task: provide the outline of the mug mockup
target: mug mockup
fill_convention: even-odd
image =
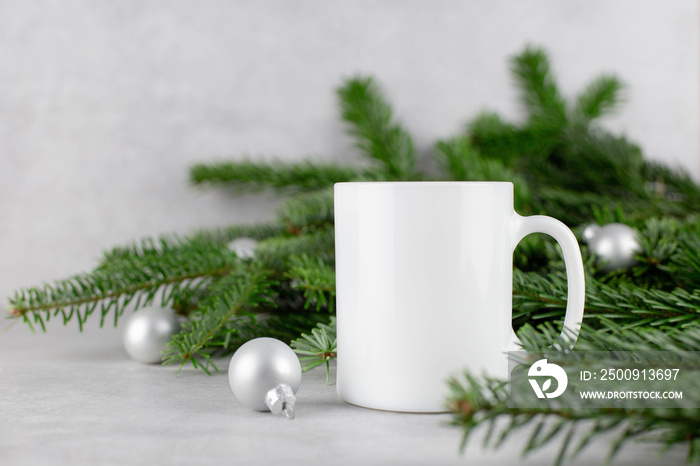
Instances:
[[[507,351],[519,349],[512,325],[512,254],[519,241],[529,234],[538,232],[551,235],[559,242],[565,259],[568,284],[568,300],[564,325],[577,334],[582,319],[585,293],[583,265],[577,241],[571,231],[560,221],[546,216],[522,217],[514,211],[512,182],[358,182],[335,184],[336,283],[338,347],[337,392],[341,399],[352,404],[375,409],[410,412],[443,412],[448,393],[446,380],[464,370],[507,380],[508,374]]]

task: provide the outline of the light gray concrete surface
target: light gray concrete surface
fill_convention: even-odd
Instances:
[[[93,321],[81,335],[71,323],[67,328],[53,321],[46,334],[32,334],[21,323],[0,335],[0,465],[16,466],[29,465],[183,465],[187,464],[334,465],[434,465],[467,464],[474,465],[551,464],[558,453],[555,444],[522,460],[519,455],[529,432],[517,433],[496,452],[481,448],[482,432],[476,432],[462,455],[458,453],[460,431],[448,425],[450,415],[418,415],[375,411],[347,405],[337,399],[334,386],[325,386],[325,372],[319,368],[305,374],[298,395],[297,418],[292,420],[252,411],[240,405],[230,390],[226,374],[227,360],[219,364],[223,372],[209,377],[188,368],[175,377],[176,368],[141,364],[130,360],[122,347],[119,330],[112,328],[98,329]],[[686,450],[677,447],[659,459],[654,444],[643,443],[625,447],[615,465],[658,465],[683,464]],[[591,444],[579,458],[565,464],[600,465],[607,452],[609,438]]]
[[[227,192],[193,190],[187,183],[187,168],[197,161],[242,157],[299,159],[305,157],[352,162],[358,157],[339,120],[334,90],[352,73],[374,75],[396,108],[396,114],[414,136],[420,155],[428,156],[437,139],[454,135],[480,110],[487,107],[516,120],[522,116],[508,70],[507,57],[522,50],[527,42],[547,47],[565,96],[574,97],[592,77],[612,71],[628,84],[627,104],[604,124],[640,143],[648,156],[684,166],[700,178],[700,114],[698,42],[699,0],[615,0],[381,0],[334,1],[320,0],[35,0],[0,0],[0,299],[17,289],[91,268],[103,250],[148,235],[269,219],[277,201],[271,196],[249,197],[232,202]]]

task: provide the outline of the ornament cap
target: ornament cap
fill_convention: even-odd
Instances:
[[[268,391],[265,398],[265,403],[273,414],[277,415],[284,413],[288,419],[293,419],[295,415],[294,410],[296,400],[294,392],[290,386],[286,384],[280,384]]]

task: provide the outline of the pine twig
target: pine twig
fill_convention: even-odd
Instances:
[[[514,199],[516,208],[520,208],[529,203],[529,195],[527,183],[523,178],[515,173],[500,160],[496,158],[482,157],[467,137],[456,137],[441,141],[436,144],[435,156],[438,163],[451,180],[464,181],[511,181],[514,185]]]
[[[317,310],[327,307],[329,312],[335,312],[335,271],[333,266],[329,265],[318,258],[306,254],[299,256],[295,256],[290,259],[290,265],[287,275],[291,280],[292,288],[303,291],[306,300],[305,304],[305,308],[313,307]]]
[[[334,199],[333,188],[331,187],[323,190],[300,194],[292,197],[283,203],[278,210],[278,218],[280,222],[287,226],[288,230],[293,231],[309,230],[309,229],[332,223],[334,219]]]
[[[651,352],[665,351],[672,352],[693,352],[700,351],[700,321],[683,328],[667,327],[662,328],[642,327],[622,328],[613,321],[601,317],[599,322],[600,326],[596,328],[584,322],[581,327],[580,334],[575,346],[575,352],[595,352],[618,351]],[[565,342],[569,340],[568,334],[561,338],[559,329],[548,322],[535,327],[526,325],[519,329],[517,334],[524,351],[535,353],[551,350],[553,344],[565,348]]]
[[[566,103],[561,95],[554,79],[546,50],[528,46],[524,51],[511,59],[511,71],[521,92],[521,100],[528,112],[531,123],[541,124],[548,126],[560,127],[566,122]]]
[[[349,132],[355,138],[357,147],[368,157],[382,163],[384,177],[390,180],[402,180],[411,179],[416,176],[415,169],[416,158],[414,146],[411,136],[401,125],[393,120],[391,107],[385,100],[379,88],[372,78],[359,76],[347,80],[341,88],[337,91],[341,106],[343,119],[350,125]]]
[[[174,336],[169,343],[165,354],[163,364],[170,364],[180,362],[180,369],[189,361],[196,368],[200,368],[208,374],[210,365],[218,372],[218,368],[211,360],[212,352],[208,350],[208,344],[219,335],[232,318],[245,310],[250,310],[264,303],[271,303],[270,289],[273,284],[269,279],[268,272],[257,266],[243,268],[239,271],[232,273],[219,283],[208,299],[201,303],[198,311],[189,321],[184,324],[181,332]]]
[[[615,111],[624,100],[622,93],[624,85],[616,76],[605,74],[592,81],[578,97],[574,111],[575,115],[585,118],[587,120],[592,120]]]
[[[337,343],[336,320],[333,316],[329,324],[320,323],[312,330],[310,335],[303,333],[301,337],[293,341],[291,345],[294,350],[300,357],[302,364],[302,369],[305,371],[309,370],[322,364],[326,364],[326,385],[329,385],[330,369],[330,361],[337,357]]]
[[[337,182],[350,181],[367,176],[364,170],[358,168],[338,165],[333,163],[304,161],[298,162],[285,162],[281,161],[263,162],[245,159],[240,161],[225,161],[206,164],[197,164],[190,168],[190,179],[192,183],[197,185],[208,184],[226,184],[234,187],[243,188],[248,192],[270,188],[280,191],[306,191],[326,188]]]
[[[693,324],[700,318],[700,289],[689,292],[680,288],[669,292],[655,289],[646,290],[626,284],[611,286],[589,280],[586,289],[586,299],[584,319],[590,320],[602,317],[613,320],[622,327],[671,325],[680,326]],[[562,317],[566,306],[567,295],[565,278],[560,274],[551,274],[546,277],[533,273],[524,273],[515,269],[513,279],[514,286],[513,297],[514,318],[526,317],[537,320],[553,317],[558,318]]]
[[[622,445],[637,437],[654,438],[650,435],[655,431],[664,432],[664,436],[660,440],[665,448],[682,443],[690,443],[688,460],[692,460],[695,454],[693,448],[699,437],[700,427],[700,412],[696,410],[681,410],[646,408],[623,409],[595,408],[550,405],[536,408],[508,408],[508,392],[507,383],[488,378],[479,378],[466,373],[460,378],[454,378],[449,381],[450,396],[448,400],[448,407],[453,413],[453,425],[463,428],[462,451],[465,447],[471,432],[486,425],[487,431],[484,441],[484,447],[497,448],[514,432],[530,426],[532,431],[523,451],[523,456],[556,440],[561,439],[560,450],[554,464],[559,466],[568,458],[574,458],[594,438],[604,436],[613,429],[623,427],[622,431],[611,444],[610,457],[614,457]],[[581,431],[584,423],[590,426],[574,447],[574,434]]]
[[[251,238],[257,240],[262,240],[285,234],[287,231],[287,226],[279,223],[272,223],[268,224],[236,225],[206,229],[194,232],[188,237],[194,241],[199,241],[227,245],[232,241],[239,238]]]
[[[220,245],[198,242],[178,244],[163,242],[155,249],[131,255],[121,254],[111,255],[108,261],[89,274],[83,274],[34,288],[20,289],[10,301],[11,307],[10,315],[16,318],[21,317],[31,326],[30,316],[45,330],[44,321],[58,315],[62,316],[64,324],[76,317],[81,331],[86,320],[99,306],[102,325],[109,312],[113,309],[115,326],[125,307],[134,301],[137,308],[153,301],[157,293],[162,292],[162,305],[168,305],[183,295],[192,294],[212,281],[229,273],[238,262],[236,255]]]
[[[323,225],[323,226],[303,234],[296,236],[281,236],[270,238],[259,243],[257,249],[257,256],[271,267],[277,269],[284,268],[284,264],[289,257],[305,254],[315,255],[324,260],[332,260],[334,256],[334,227],[331,225]]]

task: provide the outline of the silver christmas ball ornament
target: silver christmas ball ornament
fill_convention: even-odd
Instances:
[[[253,258],[255,254],[255,250],[258,242],[254,239],[246,237],[242,237],[234,240],[228,243],[228,248],[235,252],[240,259],[248,259]]]
[[[230,362],[228,376],[231,389],[240,402],[250,408],[260,411],[270,411],[277,415],[283,413],[289,418],[294,418],[295,395],[301,382],[302,371],[300,362],[297,356],[289,346],[279,340],[264,337],[250,340],[239,348],[234,354]]]
[[[596,254],[598,258],[598,263],[602,271],[609,272],[616,270],[629,268],[636,263],[634,255],[642,250],[638,240],[636,231],[627,225],[619,223],[611,223],[603,226],[599,226],[594,224],[587,227],[583,232],[583,239],[587,243],[589,251]]]
[[[180,331],[181,327],[173,310],[168,308],[149,307],[138,310],[127,320],[123,332],[123,345],[128,354],[134,359],[140,362],[150,364],[162,362],[162,353],[173,336]]]

